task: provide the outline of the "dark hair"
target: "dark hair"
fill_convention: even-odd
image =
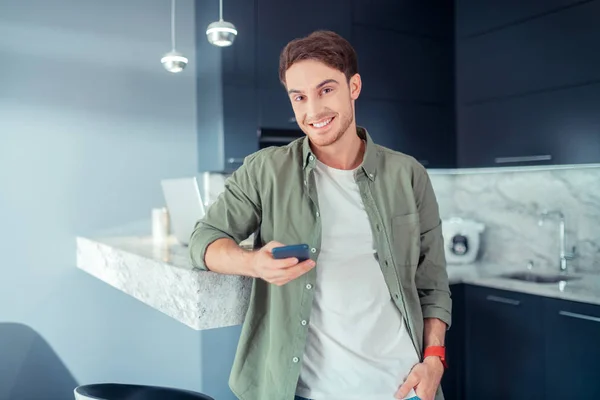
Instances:
[[[345,39],[337,33],[330,31],[318,30],[305,37],[295,39],[288,43],[282,51],[280,56],[279,69],[279,77],[281,82],[285,87],[285,73],[294,63],[304,60],[315,60],[323,63],[344,73],[348,82],[358,71],[358,66],[357,55],[351,44]]]

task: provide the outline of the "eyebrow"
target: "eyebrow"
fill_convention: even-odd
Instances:
[[[316,86],[316,89],[319,89],[324,86],[330,83],[340,84],[339,83],[339,82],[334,79],[327,79],[323,81]],[[290,89],[289,91],[288,89],[288,94],[297,93],[301,93],[301,91],[296,89]]]

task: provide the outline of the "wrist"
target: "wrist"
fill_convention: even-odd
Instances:
[[[434,366],[438,366],[444,368],[443,363],[440,357],[438,356],[428,356],[423,359],[423,363]]]
[[[447,368],[446,358],[445,353],[445,346],[427,346],[424,351],[423,358],[423,362],[427,361],[429,363],[437,364],[441,365],[444,369]]]
[[[244,252],[243,257],[244,261],[243,263],[245,271],[244,275],[253,278],[257,278],[259,277],[257,273],[256,265],[256,261],[257,251],[241,249]]]

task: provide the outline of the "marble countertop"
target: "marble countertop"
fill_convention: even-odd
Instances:
[[[150,236],[118,236],[99,238],[77,237],[77,267],[131,296],[196,330],[203,330],[242,324],[247,309],[252,283],[250,278],[218,274],[192,268],[188,255],[188,249],[170,238],[163,244],[155,244]],[[451,284],[464,283],[530,294],[600,305],[600,274],[570,274],[579,279],[550,284],[524,282],[501,277],[503,273],[527,270],[523,267],[519,268],[481,263],[471,265],[457,266],[449,265],[447,269]],[[545,271],[549,274],[555,274],[559,271]]]

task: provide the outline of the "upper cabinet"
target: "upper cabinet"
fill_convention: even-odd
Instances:
[[[457,5],[457,29],[456,58],[459,167],[592,163],[600,162],[600,115],[597,111],[600,106],[600,53],[596,50],[600,39],[600,2],[581,2],[561,0],[510,2],[495,0],[458,0]]]
[[[416,36],[452,39],[448,35],[453,30],[453,2],[445,0],[422,1],[416,0],[352,0],[353,13],[352,17],[354,25],[367,26],[407,33]]]
[[[453,13],[452,2],[442,1],[427,2],[400,0],[354,0],[353,5],[351,42],[358,54],[359,70],[363,85],[360,96],[356,103],[356,122],[368,130],[376,143],[413,156],[427,168],[456,168],[456,143],[454,110],[453,33]]]
[[[498,30],[508,25],[518,24],[541,15],[557,12],[564,8],[581,2],[581,0],[523,0],[517,1],[495,0],[455,0],[456,14],[456,33],[459,38],[477,35],[493,30]]]

